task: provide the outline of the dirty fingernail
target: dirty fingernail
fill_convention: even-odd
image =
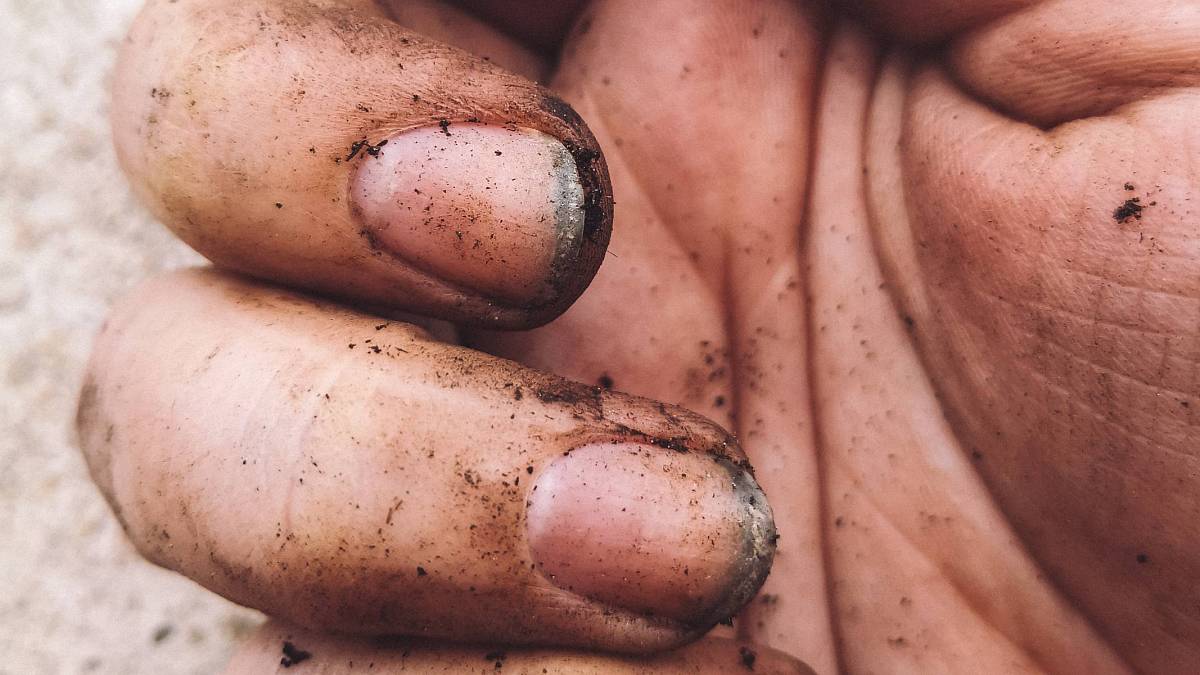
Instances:
[[[401,132],[385,139],[369,139],[350,161],[357,163],[352,181],[352,203],[361,220],[363,237],[375,248],[446,282],[506,304],[532,306],[552,300],[563,277],[571,275],[583,242],[585,196],[574,157],[558,139],[534,130],[469,123],[442,123]]]
[[[534,563],[548,580],[567,591],[616,607],[676,620],[693,626],[707,626],[734,614],[759,589],[771,566],[777,539],[771,513],[762,491],[747,471],[724,459],[693,452],[680,452],[642,444],[593,444],[577,448],[548,465],[531,488],[527,510],[527,536]]]

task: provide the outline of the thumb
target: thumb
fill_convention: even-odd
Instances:
[[[114,83],[114,130],[119,156],[139,195],[185,241],[220,266],[359,302],[503,328],[536,324],[557,316],[583,291],[601,262],[610,231],[612,204],[607,170],[594,138],[571,108],[534,83],[469,54],[413,33],[365,2],[152,0],[139,16],[124,47]]]

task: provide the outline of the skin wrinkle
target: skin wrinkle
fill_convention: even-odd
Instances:
[[[825,602],[830,621],[837,673],[847,672],[848,658],[843,617],[834,591],[839,577],[832,545],[835,520],[831,513],[832,495],[828,480],[819,480],[818,495],[821,508],[821,551],[823,564],[827,572],[825,578]],[[801,267],[806,286],[806,294],[811,293],[812,263],[807,259],[812,233],[812,215],[818,170],[816,159],[820,145],[819,126],[821,119],[821,104],[828,82],[835,73],[833,64],[820,69],[809,120],[810,128],[809,165],[814,168],[808,174],[805,189],[806,196],[802,221],[800,248],[804,256]],[[862,142],[856,159],[866,173],[867,166],[868,132],[878,80],[881,74],[882,51],[872,49],[864,101],[864,111],[860,126]],[[828,476],[834,465],[827,449],[829,441],[823,436],[821,398],[815,390],[809,399],[811,424],[818,472],[822,476]],[[806,361],[806,375],[810,388],[814,388],[818,378],[816,339],[819,323],[815,303],[809,299],[803,304],[806,315],[806,339],[809,357]],[[821,62],[828,63],[833,50],[833,38],[823,40],[821,47]],[[867,180],[859,182],[857,197],[867,206]],[[840,31],[852,30],[842,25]]]
[[[1145,264],[1150,264],[1150,261],[1148,261],[1148,258],[1142,257],[1139,261]],[[1007,301],[1008,300],[1003,300],[1005,299],[997,296],[999,295],[989,294],[996,299],[1003,301]],[[1104,321],[1104,319],[1099,319],[1100,323]],[[1186,393],[1180,392],[1176,392],[1178,393],[1186,395]],[[1151,383],[1145,382],[1149,387]],[[970,280],[974,282],[974,279]],[[1093,311],[1092,313],[1097,313]]]
[[[894,279],[894,273],[895,267],[888,267],[887,263],[890,259],[890,255],[878,255],[880,251],[880,247],[883,246],[883,242],[880,238],[880,234],[883,230],[882,224],[878,220],[876,215],[874,226],[871,228],[875,236],[872,238],[874,247],[880,260],[885,263],[884,267],[885,271],[890,273],[887,278]],[[923,319],[917,322],[917,326],[919,330],[929,330],[927,324],[929,319]],[[874,180],[877,175],[877,171],[871,171],[866,174],[869,180]],[[904,293],[911,296],[914,292],[911,286],[904,288]],[[906,102],[899,106],[899,109],[904,110],[910,109],[910,104]],[[875,215],[878,211],[876,207],[872,209],[868,209],[868,213]],[[912,210],[908,211],[910,220],[916,217]],[[909,269],[919,272],[922,268],[918,266]],[[872,89],[874,92],[879,90],[878,83]],[[895,285],[888,285],[894,290],[898,290]],[[968,277],[968,283],[974,281],[974,278]],[[926,312],[921,315],[928,318],[929,314]],[[870,138],[872,134],[868,133],[864,136]],[[914,340],[914,344],[920,344],[919,340]],[[884,253],[888,253],[886,246],[883,250]],[[905,201],[911,205],[911,199]],[[869,150],[867,155],[869,158],[871,154]],[[904,125],[904,128],[909,128],[908,125]],[[864,184],[869,184],[868,181],[864,181]],[[919,349],[917,354],[922,354]],[[867,204],[871,204],[870,200],[868,200]],[[924,360],[923,355],[921,360]],[[917,292],[919,297],[919,290]],[[941,317],[944,319],[947,317]]]
[[[1076,352],[1066,345],[1050,340],[1048,332],[1029,330],[1022,334],[1028,338],[1037,338],[1040,345],[1046,345],[1060,350],[1069,357],[1086,365],[1114,375],[1122,380],[1160,392],[1171,393],[1185,398],[1192,396],[1190,392],[1166,386],[1137,377],[1136,370],[1123,371],[1111,366],[1107,366],[1091,359],[1089,355]],[[1094,322],[1081,315],[1029,301],[1011,301],[999,296],[986,296],[991,300],[1008,305],[1016,309],[1029,309],[1041,312],[1062,312],[1073,318],[1080,319],[1089,326]],[[1162,337],[1170,337],[1173,333],[1159,333],[1151,331],[1132,331]],[[1100,321],[1093,321],[1102,326],[1110,325],[1122,328],[1127,328],[1119,324]],[[1169,349],[1164,348],[1160,362],[1165,363],[1169,354]],[[1160,370],[1157,374],[1161,380],[1164,373]]]
[[[1021,365],[1015,366],[1022,368],[1027,376],[1040,381],[1050,388],[1061,394],[1063,399],[1070,401],[1072,406],[1082,406],[1098,421],[1112,425],[1129,436],[1178,455],[1184,459],[1195,459],[1186,450],[1167,447],[1163,447],[1160,440],[1152,438],[1112,419],[1111,412],[1107,412],[1096,407],[1087,401],[1071,395],[1070,391],[1064,386],[1056,383],[1038,369]],[[1096,367],[1094,364],[1078,359],[1089,366]]]
[[[938,570],[948,582],[951,590],[980,621],[992,629],[993,633],[1046,672],[1051,672],[1044,662],[1042,656],[1024,640],[1010,634],[995,617],[985,610],[992,604],[985,601],[989,590],[981,588],[974,588],[951,570],[947,570],[945,563],[937,560],[927,549],[916,542],[909,531],[897,523],[873,498],[869,491],[863,491],[858,494],[868,503],[883,523],[899,536],[909,549],[918,554],[931,570]]]
[[[1045,336],[1032,331],[1028,333],[1021,333],[1022,338],[1018,340],[1011,337],[1003,338],[1008,331],[1019,331],[1019,327],[1005,322],[1000,322],[1001,345],[1008,344],[1007,351],[1009,356],[1001,360],[1010,364],[1015,363],[1022,366],[1024,358],[1021,354],[1022,345],[1031,343],[1038,344],[1045,340]],[[1084,326],[1090,326],[1092,336],[1091,341],[1092,345],[1105,344],[1100,342],[1104,324],[1105,312],[1111,306],[1111,301],[1105,296],[1103,284],[1096,284],[1094,288],[1096,293],[1091,313],[1100,318],[1099,321],[1084,322]],[[942,306],[941,311],[942,315],[941,320],[946,321],[948,325],[981,325],[979,317],[985,314],[985,311],[979,311],[978,306],[972,309],[977,309],[975,316],[954,314],[954,309]],[[967,351],[970,347],[961,340],[965,335],[961,334],[954,339],[957,343],[954,348],[960,351],[960,355],[963,361],[970,363],[978,363],[981,356],[987,358],[987,354]],[[1047,391],[1055,390],[1058,386],[1052,378],[1043,374],[1035,363],[1030,362],[1027,369],[1022,368],[1026,377],[1032,374],[1035,381],[1043,381],[1042,386],[1050,387]],[[1108,403],[1101,402],[1097,404],[1085,399],[1079,400],[1076,404],[1085,406],[1098,405],[1104,406],[1104,408],[1098,408],[1095,412],[1109,424],[1113,423],[1111,415],[1102,413],[1103,409],[1108,409],[1117,404],[1114,398],[1115,394],[1110,389]],[[1159,354],[1159,378],[1162,378],[1162,366],[1173,343],[1168,342],[1160,349],[1150,345],[1145,346],[1154,354]],[[1137,265],[1142,271],[1138,274],[1144,278],[1148,275],[1149,266],[1155,263],[1147,256],[1142,256]],[[998,301],[1003,304],[1013,305],[1013,301],[1007,300],[1008,291],[987,293],[998,298],[992,302]],[[1100,369],[1103,373],[1106,368],[1087,362],[1095,359],[1081,359],[1080,367],[1093,370]],[[1158,427],[1157,441],[1143,436],[1143,440],[1152,445],[1159,445],[1167,439],[1162,438],[1162,427]],[[1122,433],[1132,434],[1136,437],[1139,433],[1124,422],[1118,422]],[[1148,389],[1160,391],[1171,388],[1169,386],[1165,387],[1157,386],[1149,381],[1143,383]],[[973,284],[987,277],[975,277],[968,275],[967,289],[969,289]],[[1136,294],[1132,299],[1132,307],[1144,307],[1144,302],[1139,302],[1140,298]],[[959,392],[955,397],[960,405],[968,405],[964,402],[970,399],[963,399],[963,393]],[[1058,389],[1059,395],[1065,395],[1068,401],[1072,400],[1067,389]],[[977,415],[978,412],[961,413],[957,416],[960,420],[964,415],[968,416]],[[997,347],[995,342],[980,342],[981,346],[985,344],[994,349]],[[1152,405],[1161,411],[1161,401],[1152,400]],[[969,372],[965,381],[969,382],[978,374]],[[1101,268],[1111,268],[1111,262],[1105,263],[1101,261]],[[1075,255],[1086,259],[1087,253],[1081,251]],[[919,216],[910,212],[910,218],[917,219],[924,216]],[[1118,305],[1115,311],[1119,313],[1124,310]],[[973,245],[978,246],[978,242],[969,242],[965,245]],[[1001,347],[1001,354],[1007,353]],[[1101,157],[1094,161],[1104,161]],[[1148,152],[1153,153],[1152,147]],[[1036,358],[1037,351],[1033,354]],[[1069,138],[1075,138],[1074,134]],[[1086,157],[1082,161],[1087,162]],[[1091,217],[1095,220],[1095,214]],[[1112,257],[1106,260],[1112,261]],[[1085,308],[1083,312],[1089,312]],[[1096,163],[1097,167],[1102,165]],[[1186,394],[1188,392],[1177,392]],[[942,383],[943,388],[946,383]],[[966,306],[970,307],[969,302]]]
[[[1037,659],[1036,652],[1023,642],[1015,639],[1000,627],[982,608],[979,598],[979,594],[970,592],[970,585],[966,585],[953,574],[945,574],[945,578],[949,581],[954,592],[965,601],[966,606],[986,624],[992,627],[997,634],[1036,663]],[[902,527],[894,522],[887,512],[878,505],[868,490],[859,493],[872,505],[876,513],[917,552],[921,554],[924,560],[933,568],[938,568],[925,548],[916,543],[908,532]],[[870,110],[877,86],[872,86],[866,100],[865,107]],[[833,519],[827,517],[826,532],[827,542],[837,534],[829,529]],[[866,127],[871,123],[870,115],[863,115],[863,138],[867,137]],[[865,205],[866,197],[867,181],[861,181],[860,187]],[[861,161],[865,167],[867,146],[864,142],[862,149],[864,154]],[[820,447],[825,447],[829,441],[823,440]],[[841,664],[845,667],[846,663],[844,659]],[[817,414],[816,419],[822,418]]]

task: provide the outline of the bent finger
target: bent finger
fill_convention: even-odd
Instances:
[[[417,635],[462,640],[583,646],[628,651],[660,650],[693,638],[739,609],[762,584],[774,555],[775,537],[770,511],[735,442],[718,426],[682,409],[576,384],[472,351],[431,341],[420,331],[214,272],[190,271],[152,281],[116,310],[99,338],[80,403],[78,425],[90,468],[138,549],[153,562],[175,569],[224,596],[300,625],[342,632]]]
[[[368,2],[151,0],[138,18],[122,51],[115,78],[113,117],[118,155],[138,194],[175,233],[219,266],[354,301],[470,323],[503,327],[533,326],[555,317],[583,291],[601,262],[610,232],[612,204],[608,173],[593,136],[570,107],[531,81],[401,26]]]

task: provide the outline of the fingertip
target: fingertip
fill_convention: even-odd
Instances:
[[[569,592],[624,609],[677,621],[704,630],[736,613],[755,594],[767,576],[774,555],[776,535],[770,509],[759,486],[746,471],[722,458],[639,443],[594,443],[575,448],[550,464],[537,478],[527,498],[526,528],[531,554],[539,570],[551,582]]]
[[[405,311],[482,327],[512,329],[538,327],[562,313],[587,287],[603,260],[612,221],[611,185],[596,141],[573,110],[538,85],[464,51],[434,41],[392,22],[369,4],[222,0],[215,2],[150,3],[134,25],[114,79],[113,125],[118,154],[136,192],[180,238],[221,267],[384,311]]]

